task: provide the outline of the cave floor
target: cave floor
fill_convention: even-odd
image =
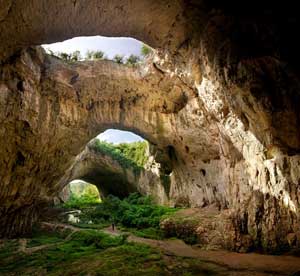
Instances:
[[[43,232],[30,239],[4,240],[0,241],[0,275],[131,275],[239,275],[243,276],[250,275],[293,275],[296,271],[300,271],[300,258],[292,256],[282,256],[262,255],[253,253],[246,254],[217,250],[205,250],[189,245],[178,239],[160,240],[141,238],[129,233],[125,233],[116,229],[114,231],[109,227],[102,230],[82,229],[67,224],[46,222],[42,224]],[[109,240],[109,246],[96,246],[92,243],[78,242],[76,234],[91,231],[95,234],[100,233],[107,236]],[[123,243],[117,243],[112,239],[119,239],[123,236],[127,240]]]

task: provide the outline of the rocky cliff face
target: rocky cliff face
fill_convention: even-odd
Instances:
[[[83,10],[84,1],[60,1],[60,5],[47,1],[30,1],[30,5],[19,1],[3,1],[0,16],[1,59],[0,78],[0,194],[1,208],[0,235],[17,235],[27,230],[36,216],[36,207],[53,197],[62,186],[61,181],[69,171],[89,140],[108,127],[132,130],[146,138],[160,150],[161,156],[172,179],[169,193],[170,203],[202,207],[215,204],[223,216],[227,247],[234,250],[260,248],[272,252],[300,246],[299,220],[300,174],[300,134],[298,109],[300,96],[298,43],[293,38],[300,24],[291,4],[278,8],[276,4],[266,5],[253,0],[233,5],[216,1],[136,1],[135,5],[130,1],[90,1]],[[38,49],[20,50],[31,45],[54,41],[80,34],[127,35],[142,39],[157,49],[156,57],[133,69],[105,61],[80,63],[69,65],[47,56]]]
[[[93,184],[97,187],[102,198],[110,194],[117,196],[120,198],[127,197],[131,193],[138,192],[145,195],[151,195],[158,204],[167,205],[169,202],[168,194],[169,182],[166,186],[163,178],[161,176],[160,165],[154,161],[153,156],[148,155],[148,160],[144,167],[126,165],[119,159],[107,153],[97,151],[94,145],[95,141],[93,139],[86,147],[76,158],[74,163],[70,170],[66,172],[64,176],[60,181],[60,186],[65,188],[66,184],[76,179],[80,179]]]

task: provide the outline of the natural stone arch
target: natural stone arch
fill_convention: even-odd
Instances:
[[[8,152],[15,162],[7,163],[3,160],[2,175],[9,171],[13,172],[12,177],[4,178],[3,185],[8,188],[2,191],[3,204],[2,213],[9,212],[9,218],[23,206],[23,199],[29,205],[37,206],[42,202],[50,200],[61,187],[60,178],[73,167],[77,155],[81,152],[88,141],[106,128],[116,127],[120,129],[133,130],[137,133],[141,134],[163,152],[170,148],[176,148],[177,156],[176,163],[180,158],[180,147],[185,148],[180,137],[188,135],[191,124],[200,124],[196,121],[191,122],[186,127],[178,128],[182,120],[187,120],[184,109],[199,110],[199,103],[193,90],[188,86],[177,76],[157,68],[150,62],[134,67],[123,66],[107,61],[66,64],[55,58],[45,55],[42,49],[31,49],[22,52],[11,65],[5,66],[6,73],[14,82],[9,81],[3,86],[4,90],[2,100],[3,104],[11,102],[10,106],[15,110],[22,102],[22,113],[15,113],[16,119],[19,123],[15,127],[15,121],[6,121],[2,128],[7,130],[4,134],[12,138],[12,142],[1,147],[3,152]],[[207,129],[199,129],[199,136],[203,137],[203,141],[207,141],[207,145],[201,144],[201,153],[194,153],[209,156],[218,155],[217,145],[213,136],[215,129],[209,125]],[[41,153],[35,149],[40,148],[52,163],[38,161]],[[1,222],[7,225],[14,222],[7,221],[4,216]],[[24,139],[14,141],[13,139],[25,135]],[[11,183],[15,183],[18,189],[12,189]],[[22,183],[26,178],[26,185],[17,185],[16,183]],[[35,190],[35,193],[27,193],[26,190]],[[24,231],[24,222],[21,229],[15,232]],[[166,153],[163,159],[169,159]],[[28,176],[34,171],[34,177]],[[4,111],[2,119],[7,115]],[[19,72],[16,76],[15,69]],[[184,185],[179,188],[184,190]]]
[[[26,3],[23,1],[6,0],[1,2],[0,27],[0,40],[7,43],[1,45],[0,52],[0,60],[12,54],[17,50],[29,46],[38,45],[55,42],[82,35],[89,36],[96,35],[111,36],[115,37],[122,36],[133,37],[142,41],[156,48],[165,46],[177,48],[186,39],[185,32],[186,25],[183,16],[183,1],[175,1],[170,0],[158,1],[152,0],[130,1],[106,0],[100,2],[96,0],[88,1],[73,1],[67,0],[52,2],[34,0]],[[12,33],[14,33],[14,39],[9,39]],[[177,30],[176,38],[174,35],[174,28]]]
[[[92,140],[80,154],[76,157],[76,161],[72,166],[70,170],[68,170],[59,182],[60,187],[62,187],[74,180],[79,179],[93,184],[97,187],[102,198],[104,198],[110,194],[122,198],[129,196],[132,193],[137,192],[146,195],[152,195],[154,201],[160,204],[171,204],[172,202],[168,195],[169,189],[164,184],[160,165],[155,162],[153,157],[150,152],[145,152],[148,159],[144,167],[128,166],[124,165],[121,161],[106,153],[99,152],[95,147],[96,140]]]

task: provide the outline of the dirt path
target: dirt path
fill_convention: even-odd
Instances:
[[[204,262],[208,262],[227,267],[229,269],[253,272],[251,275],[255,272],[267,273],[270,275],[291,275],[300,270],[300,258],[292,256],[283,256],[265,255],[253,253],[238,253],[221,250],[216,251],[208,250],[204,250],[190,246],[179,240],[155,240],[138,237],[131,234],[129,234],[128,241],[146,244],[153,247],[163,250],[166,254],[175,256],[196,258]],[[109,228],[107,228],[102,231],[112,235],[119,235],[124,233],[117,230],[113,231]]]
[[[127,240],[131,242],[142,243],[161,250],[166,256],[173,256],[195,258],[205,263],[212,263],[226,268],[230,271],[234,271],[239,274],[233,274],[236,275],[246,275],[257,276],[276,275],[285,276],[300,275],[300,274],[293,274],[300,271],[300,257],[290,256],[283,256],[265,255],[253,253],[238,253],[221,250],[205,250],[185,244],[182,240],[175,239],[173,240],[155,240],[138,237],[130,233],[120,231],[117,229],[113,230],[109,227],[101,230],[98,230],[113,236],[117,236],[127,234],[128,236]],[[46,222],[42,224],[45,229],[59,230],[63,231],[67,229],[71,231],[64,241],[71,239],[72,235],[78,231],[89,230],[76,227],[66,224],[59,223],[55,224]],[[19,250],[28,254],[56,245],[62,242],[28,248],[26,247],[27,241],[22,239],[18,242],[20,243]]]

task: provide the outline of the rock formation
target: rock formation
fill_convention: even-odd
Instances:
[[[300,96],[298,42],[294,39],[300,24],[294,5],[288,1],[283,5],[246,1],[238,4],[224,1],[170,1],[87,1],[21,1],[3,0],[0,5],[0,121],[0,199],[1,205],[0,236],[18,235],[27,231],[36,217],[39,206],[53,197],[62,186],[62,181],[89,140],[105,129],[113,127],[134,131],[149,140],[161,153],[162,161],[172,180],[169,195],[171,203],[202,207],[215,204],[226,218],[224,228],[229,241],[227,247],[234,250],[259,248],[271,252],[300,247],[299,213],[300,201],[300,134],[298,109]],[[39,49],[26,47],[69,38],[75,36],[97,34],[115,36],[130,36],[140,39],[157,49],[156,55],[144,64],[132,68],[105,61],[67,64],[46,55]]]
[[[117,196],[120,198],[127,197],[131,193],[138,192],[147,195],[151,195],[156,202],[160,204],[168,204],[169,200],[168,198],[169,186],[164,183],[164,177],[161,177],[160,166],[154,160],[153,156],[151,156],[149,152],[147,153],[148,159],[144,167],[126,165],[112,155],[102,152],[97,151],[94,145],[95,141],[93,139],[86,147],[76,158],[74,164],[71,168],[60,181],[61,187],[65,187],[66,184],[74,180],[79,179],[93,184],[97,187],[102,198],[103,198],[110,194]]]

